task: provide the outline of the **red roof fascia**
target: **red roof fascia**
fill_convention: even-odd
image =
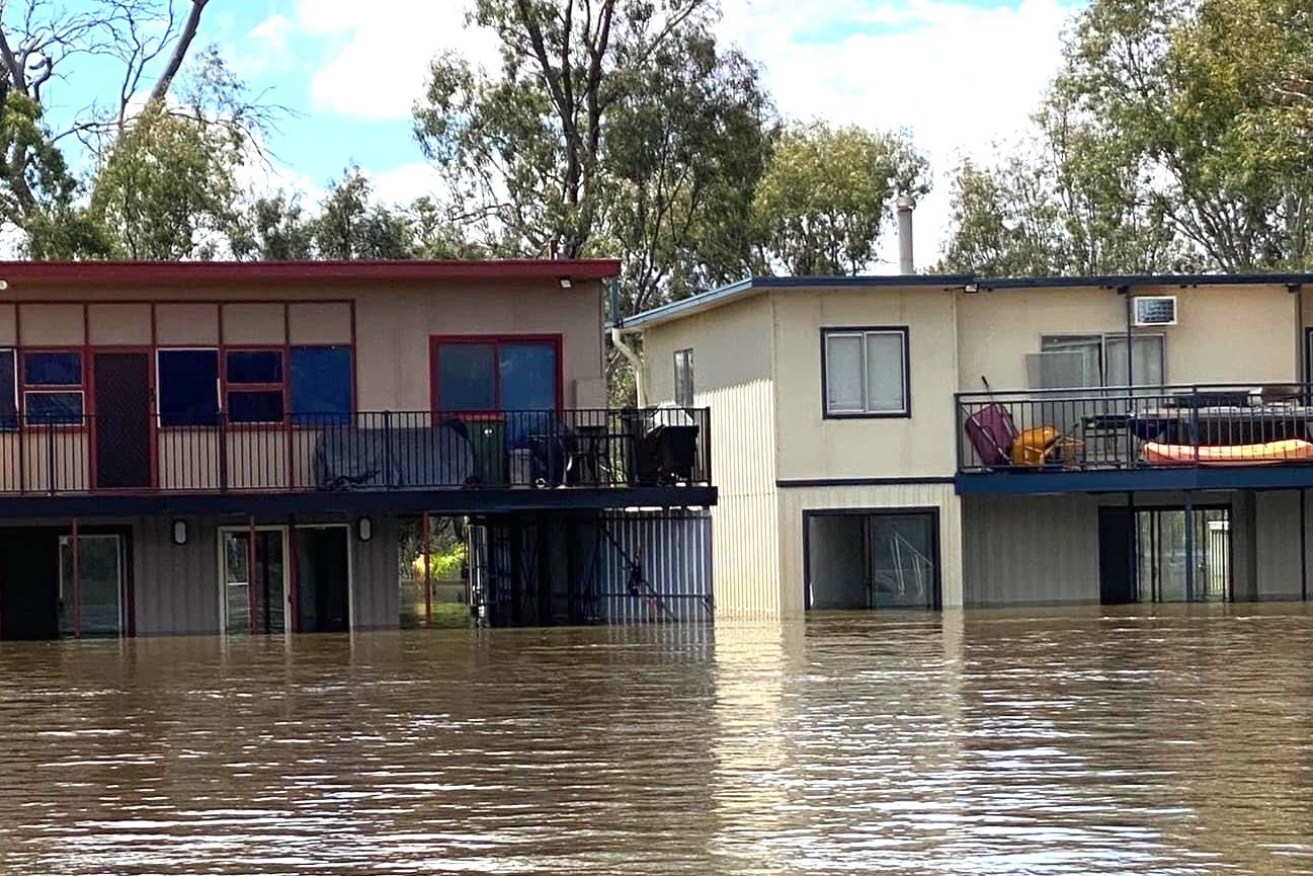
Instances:
[[[374,282],[474,281],[509,281],[552,280],[597,281],[619,276],[619,260],[366,261],[208,262],[90,261],[20,261],[0,262],[0,278],[11,287],[22,285],[195,285],[200,284]]]

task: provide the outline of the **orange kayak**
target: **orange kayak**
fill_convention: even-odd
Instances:
[[[1146,462],[1158,464],[1247,465],[1266,464],[1288,462],[1313,462],[1313,443],[1302,439],[1289,439],[1259,444],[1198,447],[1147,442],[1142,445],[1142,455]]]

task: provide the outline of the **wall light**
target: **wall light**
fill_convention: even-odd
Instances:
[[[366,517],[360,517],[357,524],[358,537],[361,542],[369,542],[372,538],[372,522],[370,518]]]
[[[181,519],[177,519],[172,522],[171,529],[171,537],[174,544],[180,546],[186,544],[188,539],[188,526],[186,521]]]
[[[568,289],[572,288],[572,279],[568,277],[564,277],[559,280],[561,289]]]

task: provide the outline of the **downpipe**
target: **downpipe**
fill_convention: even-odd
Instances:
[[[610,331],[611,342],[629,362],[633,370],[635,380],[636,400],[636,407],[643,410],[646,406],[646,400],[643,374],[642,361],[638,354],[624,341],[622,329],[617,326],[611,326]]]

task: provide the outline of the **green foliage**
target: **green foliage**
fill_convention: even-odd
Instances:
[[[478,0],[470,20],[497,33],[503,47],[500,71],[475,70],[462,58],[447,54],[433,61],[428,89],[415,110],[416,134],[425,153],[449,177],[455,219],[467,227],[470,239],[485,252],[506,256],[619,256],[626,262],[623,278],[627,309],[643,308],[702,285],[742,275],[750,260],[749,224],[751,193],[764,169],[774,125],[770,103],[759,87],[757,69],[740,54],[721,50],[713,36],[714,4],[706,0]]]
[[[753,213],[761,267],[798,275],[856,274],[866,269],[875,258],[881,228],[890,217],[897,194],[920,195],[929,191],[928,163],[903,134],[876,134],[857,127],[832,128],[820,122],[787,128],[776,147],[770,164],[756,191]]]
[[[232,254],[239,259],[266,261],[303,260],[311,258],[314,250],[314,225],[305,214],[297,198],[280,192],[270,197],[258,198],[233,226],[231,241]]]
[[[1005,270],[1018,273],[1096,273],[1141,270],[1250,270],[1306,268],[1311,261],[1308,215],[1313,187],[1313,153],[1307,147],[1313,128],[1313,9],[1307,4],[1272,3],[1267,0],[1096,0],[1077,18],[1062,70],[1037,117],[1035,142],[993,168],[962,167],[955,188],[956,221],[944,266],[952,269]]]
[[[116,258],[170,260],[211,257],[216,247],[226,241],[228,232],[236,217],[238,190],[233,171],[241,159],[238,145],[226,131],[193,118],[169,113],[162,103],[149,106],[126,126],[95,178],[90,204],[90,217],[99,225],[109,244],[109,254]]]

